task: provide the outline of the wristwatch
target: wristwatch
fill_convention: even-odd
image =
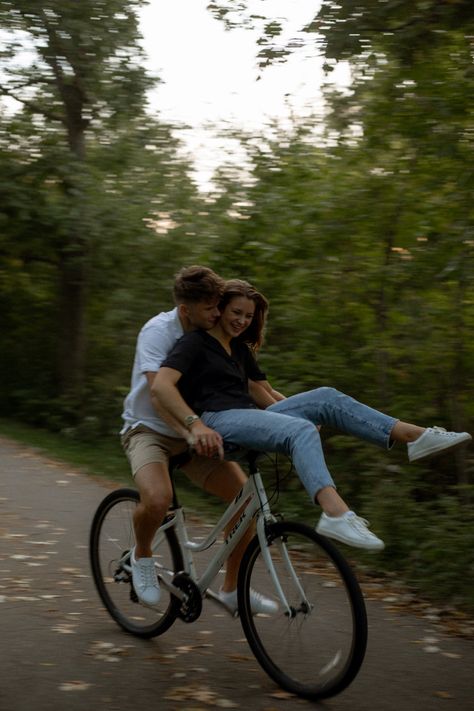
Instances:
[[[192,425],[201,418],[197,415],[189,415],[184,418],[184,423],[187,429],[191,429]]]

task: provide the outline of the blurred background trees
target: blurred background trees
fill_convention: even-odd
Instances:
[[[225,165],[216,172],[214,192],[203,194],[191,179],[191,165],[183,157],[177,130],[148,112],[147,93],[153,83],[144,70],[136,14],[140,0],[86,0],[75,2],[0,1],[0,94],[0,414],[85,440],[117,434],[123,396],[127,393],[136,334],[145,319],[170,306],[172,276],[182,264],[207,263],[225,276],[251,279],[270,299],[272,311],[261,364],[277,387],[288,394],[327,383],[408,421],[474,430],[474,226],[473,189],[474,7],[469,0],[323,2],[306,35],[325,55],[328,77],[340,61],[350,66],[351,87],[342,90],[327,80],[325,118],[295,118],[291,131],[275,127],[270,136],[232,133],[245,149],[252,167],[247,177]],[[331,432],[325,432],[325,448],[340,487],[391,543],[379,565],[397,566],[418,582],[435,569],[439,595],[470,597],[467,588],[474,566],[472,487],[473,457],[469,450],[424,466],[406,467],[404,450],[387,455]],[[281,44],[282,19],[252,16],[246,2],[230,3],[223,0],[210,3],[209,10],[230,26],[245,23],[261,26],[259,65],[282,61],[298,47]],[[288,486],[301,495],[296,478]]]

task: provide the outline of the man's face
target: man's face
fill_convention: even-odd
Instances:
[[[211,329],[218,321],[220,317],[220,312],[218,308],[219,299],[217,299],[207,302],[200,302],[192,304],[188,304],[184,305],[184,314],[191,329],[201,328],[207,330]]]

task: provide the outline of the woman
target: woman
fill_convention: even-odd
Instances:
[[[387,449],[396,441],[407,443],[409,461],[422,459],[470,440],[470,434],[447,432],[440,428],[425,428],[398,420],[375,410],[332,388],[323,387],[286,398],[273,390],[258,366],[254,355],[261,345],[268,307],[266,298],[245,281],[231,280],[226,285],[220,307],[221,319],[210,331],[197,330],[184,335],[166,358],[151,388],[155,404],[165,417],[167,413],[185,424],[198,453],[212,456],[217,452],[222,456],[223,440],[251,449],[284,453],[292,458],[295,468],[312,501],[319,504],[323,511],[316,530],[322,534],[353,546],[373,550],[382,550],[385,544],[369,530],[367,522],[353,513],[339,495],[325,462],[318,427],[326,424]]]

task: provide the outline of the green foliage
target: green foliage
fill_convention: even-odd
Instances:
[[[0,1],[0,23],[9,35],[0,55],[3,70],[0,92],[21,100],[16,114],[0,113],[0,413],[60,433],[72,448],[98,443],[118,431],[123,397],[127,393],[136,336],[142,324],[160,310],[171,308],[172,275],[184,264],[207,263],[226,277],[238,276],[254,282],[271,300],[270,320],[261,362],[273,384],[286,394],[329,384],[405,420],[474,430],[474,272],[472,3],[460,2],[322,2],[317,24],[307,26],[309,42],[316,28],[326,54],[328,72],[340,60],[349,61],[353,80],[349,92],[327,84],[325,126],[317,118],[295,121],[292,131],[272,126],[272,138],[233,133],[247,153],[253,171],[246,178],[224,165],[215,176],[216,192],[202,197],[192,184],[175,129],[147,115],[145,91],[151,84],[143,68],[135,12],[140,3],[117,0],[36,3]],[[406,467],[405,451],[384,452],[324,430],[324,450],[341,492],[389,543],[380,564],[397,569],[437,597],[472,602],[465,571],[472,570],[472,453],[459,453],[424,467]],[[245,23],[261,26],[266,38],[259,46],[261,62],[285,58],[278,45],[284,30],[281,19],[246,15]],[[282,484],[281,509],[312,517],[298,479],[293,475]],[[211,2],[210,9],[231,25],[240,22],[247,3]],[[16,63],[23,42],[24,32],[34,48],[32,62]]]
[[[463,606],[474,613],[474,596],[472,588],[474,569],[474,508],[463,503],[474,494],[472,487],[461,491],[454,488],[433,500],[420,502],[415,483],[406,476],[388,479],[378,482],[369,496],[366,504],[371,513],[371,521],[388,545],[378,564],[379,568],[398,569],[406,580],[441,604],[450,603]]]

